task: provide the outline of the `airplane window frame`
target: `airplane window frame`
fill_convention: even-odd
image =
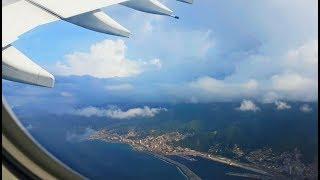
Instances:
[[[19,179],[69,179],[78,180],[87,179],[79,173],[75,171],[57,159],[39,144],[27,131],[20,122],[11,109],[2,95],[2,165],[10,171],[13,175]]]

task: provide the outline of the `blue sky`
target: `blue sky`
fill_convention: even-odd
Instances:
[[[51,90],[25,85],[8,84],[13,90],[15,85],[26,90],[13,95],[19,99],[27,96],[47,99],[48,94],[61,98],[65,101],[80,101],[93,96],[92,100],[102,103],[107,99],[111,101],[176,102],[195,102],[236,101],[247,99],[264,102],[287,101],[317,101],[318,80],[317,76],[318,72],[318,29],[317,0],[304,0],[234,1],[195,0],[193,5],[184,4],[173,0],[161,1],[172,9],[180,19],[147,14],[118,5],[106,8],[105,12],[125,27],[130,30],[133,35],[129,38],[121,38],[90,31],[62,21],[45,25],[25,34],[14,44],[18,49],[57,77],[56,87]]]

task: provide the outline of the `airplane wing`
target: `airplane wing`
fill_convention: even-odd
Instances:
[[[35,0],[31,1],[27,0],[21,0],[2,7],[3,14],[2,21],[2,78],[9,80],[47,87],[53,87],[54,83],[54,76],[34,63],[28,58],[10,44],[19,39],[19,36],[41,25],[62,19],[63,20],[69,18],[71,23],[86,27],[93,30],[106,33],[110,32],[115,35],[129,36],[129,32],[101,11],[91,12],[93,11],[108,6],[126,1],[124,0],[67,0],[62,2],[55,0]],[[76,21],[80,18],[83,21]]]
[[[102,8],[116,4],[120,4],[133,9],[149,13],[177,17],[172,15],[174,12],[156,0],[66,0],[62,1],[54,0],[9,0],[9,2],[2,2],[2,78],[8,80],[47,87],[54,87],[54,76],[36,64],[17,49],[13,47],[12,43],[19,39],[19,36],[35,28],[44,24],[59,20],[63,20],[76,25],[95,31],[108,34],[125,37],[129,37],[131,32],[118,23],[102,11],[101,8]],[[178,0],[183,2],[190,3],[190,0]]]

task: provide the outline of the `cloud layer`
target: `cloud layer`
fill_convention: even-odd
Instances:
[[[306,43],[296,49],[292,50],[281,56],[277,57],[272,57],[252,55],[248,57],[248,59],[239,63],[235,71],[221,80],[213,77],[207,76],[200,77],[195,80],[180,85],[180,92],[178,87],[172,92],[177,96],[188,101],[188,96],[201,102],[210,101],[227,101],[238,100],[244,98],[252,98],[264,102],[274,102],[280,99],[304,101],[316,101],[318,97],[318,80],[317,76],[318,70],[317,66],[318,62],[318,53],[317,49],[318,45],[317,39]]]
[[[135,108],[129,109],[126,111],[124,111],[116,107],[112,107],[105,109],[98,108],[90,106],[82,109],[78,109],[72,112],[72,114],[82,116],[89,117],[93,116],[102,117],[108,117],[114,119],[128,119],[141,117],[148,118],[153,117],[159,113],[163,111],[167,111],[167,109],[165,108],[151,108],[147,106],[145,106],[142,108]]]
[[[79,142],[85,140],[87,138],[91,135],[97,132],[97,131],[89,127],[88,127],[84,129],[84,132],[80,133],[73,132],[69,131],[66,133],[66,141],[73,142]]]

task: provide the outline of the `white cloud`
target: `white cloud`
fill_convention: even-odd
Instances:
[[[184,58],[188,58],[192,57],[195,58],[202,59],[207,56],[208,52],[214,47],[214,41],[212,38],[212,32],[209,28],[209,30],[175,30],[171,32],[166,31],[162,32],[161,36],[165,36],[165,34],[170,34],[170,38],[163,38],[158,42],[161,49],[165,50],[167,54],[169,54],[175,58],[173,59],[180,58],[178,59]]]
[[[256,90],[258,87],[258,82],[256,80],[252,79],[251,79],[246,83],[244,83],[244,87],[248,90]]]
[[[25,127],[28,131],[29,130],[33,129],[33,126],[30,124],[29,124]]]
[[[198,88],[203,90],[205,91],[219,93],[217,92],[221,92],[222,89],[226,89],[227,84],[224,83],[224,81],[215,79],[215,78],[210,77],[206,76],[207,77],[202,77],[197,79],[197,80],[190,83],[190,86],[194,88]]]
[[[304,90],[309,90],[314,84],[314,83],[311,79],[300,76],[302,75],[290,73],[284,73],[286,74],[281,74],[272,76],[271,79],[272,85],[272,89],[279,91],[290,92],[300,92],[304,93]]]
[[[61,92],[60,95],[64,97],[72,97],[73,95],[71,93],[67,92]]]
[[[164,18],[163,16],[159,16],[150,14],[146,14],[142,12],[136,11],[135,11],[128,17],[128,15],[126,16],[129,21],[134,23],[134,25],[138,27],[134,29],[137,29],[141,32],[136,32],[139,33],[145,34],[148,33],[152,33],[155,28]]]
[[[143,107],[145,108],[136,108],[130,109],[126,111],[122,111],[121,109],[116,108],[107,110],[107,114],[109,118],[110,117],[116,119],[128,119],[136,117],[154,117],[154,116],[162,111],[167,111],[167,109],[163,108],[150,108],[147,106]]]
[[[276,92],[270,91],[266,93],[262,96],[262,102],[265,103],[272,103],[278,101],[276,100],[281,98],[279,96]]]
[[[275,103],[277,110],[282,110],[289,109],[292,107],[290,105],[285,102],[281,101],[276,101]]]
[[[259,84],[256,80],[252,79],[246,82],[235,82],[217,79],[207,76],[197,78],[193,81],[171,87],[168,91],[172,94],[178,98],[184,99],[186,103],[191,101],[194,102],[199,102],[222,101],[228,101],[236,99],[241,99],[245,97],[248,98],[254,97],[254,96],[259,88]],[[192,99],[189,98],[192,97]]]
[[[142,32],[146,33],[151,32],[152,32],[153,28],[153,26],[150,21],[146,21],[144,25],[143,24]]]
[[[291,50],[286,54],[284,62],[284,65],[291,69],[292,71],[299,72],[305,75],[312,76],[316,75],[318,71],[318,41],[316,40],[311,40],[296,49]]]
[[[241,103],[240,107],[236,108],[237,110],[244,111],[255,111],[253,112],[260,110],[260,108],[255,105],[252,101],[248,100],[243,100]]]
[[[280,98],[289,100],[312,101],[317,100],[318,96],[318,75],[318,40],[312,40],[308,41],[294,49],[290,50],[284,55],[279,57],[269,57],[268,63],[273,65],[259,64],[255,65],[260,66],[265,69],[261,71],[269,72],[270,75],[266,74],[261,77],[262,81],[264,81],[264,90],[268,92],[272,92],[276,94],[277,98]],[[260,76],[260,72],[256,72],[256,76]],[[256,67],[250,67],[251,69]]]
[[[127,10],[123,13],[121,18],[121,14],[117,14],[120,20],[122,18],[122,22],[127,21],[127,26],[134,30],[131,39],[131,49],[138,47],[139,52],[143,47],[143,52],[150,55],[155,54],[158,56],[164,55],[169,57],[173,60],[178,61],[178,59],[183,60],[186,58],[194,57],[198,58],[203,59],[214,46],[215,45],[214,41],[212,37],[212,29],[195,29],[179,28],[178,24],[173,25],[169,22],[176,21],[169,17],[143,13],[136,11],[129,15],[128,14]]]
[[[137,75],[148,69],[153,68],[153,67],[158,68],[161,63],[160,59],[153,59],[149,61],[143,61],[139,60],[135,61],[127,58],[125,53],[127,48],[123,40],[119,39],[115,41],[111,40],[105,40],[92,45],[88,53],[82,52],[75,52],[71,54],[66,55],[65,61],[61,62],[57,62],[56,67],[57,74],[64,75],[90,75],[94,77],[101,78],[123,77],[127,77]]]
[[[300,111],[307,113],[312,111],[312,109],[308,104],[304,104],[300,107]]]
[[[220,80],[207,76],[204,77],[201,77],[196,80],[189,83],[189,86],[193,88],[200,89],[207,92],[214,94],[225,96],[236,96],[240,94],[244,94],[248,92],[252,92],[256,90],[258,87],[258,83],[255,79],[251,79],[247,82],[241,83],[230,82],[222,80]]]
[[[162,67],[162,63],[160,59],[153,59],[152,61],[151,59],[149,63],[152,65],[154,65],[159,69],[163,68]]]
[[[126,111],[124,111],[116,107],[111,107],[107,109],[103,109],[94,107],[89,107],[73,111],[72,114],[88,117],[94,116],[101,117],[107,117],[115,119],[129,119],[139,117],[153,117],[157,114],[163,111],[167,111],[167,109],[165,108],[151,108],[147,106],[142,107],[144,108],[135,108],[129,109]]]
[[[84,131],[83,133],[79,133],[68,131],[66,135],[66,140],[70,142],[77,142],[82,141],[89,137],[91,135],[97,132],[97,131],[89,127],[87,127]]]
[[[130,84],[126,83],[124,84],[108,85],[105,87],[108,91],[126,91],[133,90],[134,88],[134,86]]]
[[[106,111],[107,110],[97,108],[95,107],[90,106],[88,107],[74,110],[72,113],[73,114],[81,116],[89,117],[93,116],[102,117],[107,116]]]
[[[304,76],[300,74],[292,73],[285,73],[283,74],[275,75],[271,77],[271,84],[272,84],[271,88],[276,92],[282,96],[287,99],[294,100],[310,101],[318,99],[317,98],[317,80]]]
[[[130,40],[130,47],[132,51],[141,51],[143,48],[143,53],[147,55],[166,56],[176,61],[180,60],[184,60],[186,58],[194,57],[202,59],[207,56],[208,52],[214,47],[215,43],[212,37],[212,33],[211,29],[192,29],[180,28],[177,24],[173,25],[169,22],[173,20],[164,16],[160,16],[138,12],[135,12],[130,15],[125,11],[119,19],[123,18],[123,21],[127,21],[127,25],[130,29],[134,29],[133,34]]]

